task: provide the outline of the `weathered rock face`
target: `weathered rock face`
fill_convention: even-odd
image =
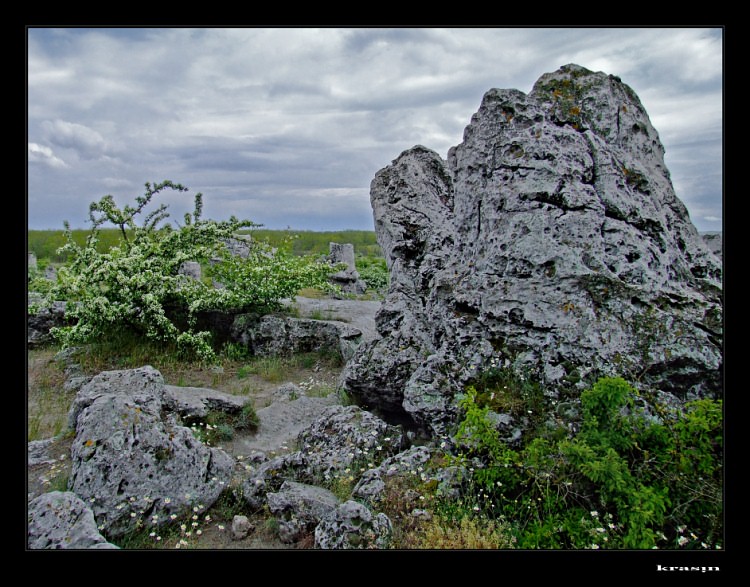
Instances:
[[[704,241],[708,247],[717,257],[721,262],[723,259],[723,236],[721,232],[712,232],[708,233],[702,233],[701,235]]]
[[[422,475],[424,482],[423,466],[430,459],[431,451],[427,446],[414,446],[387,459],[379,466],[365,472],[352,490],[353,496],[373,504],[381,501],[385,488],[385,478],[400,474]]]
[[[179,274],[187,276],[199,282],[202,278],[202,269],[200,263],[193,261],[187,261],[183,262],[178,271]]]
[[[359,473],[379,465],[383,460],[396,454],[403,448],[403,434],[399,428],[388,424],[376,416],[357,407],[335,405],[328,408],[299,432],[296,441],[298,451],[261,462],[243,483],[243,498],[252,509],[263,508],[267,495],[278,490],[285,481],[310,483],[337,478],[353,481]],[[257,412],[261,418],[260,432],[264,426],[263,410]],[[308,398],[300,398],[291,403],[297,403]]]
[[[540,78],[529,95],[516,90],[489,90],[465,131],[463,143],[449,151],[447,161],[423,146],[413,147],[376,174],[370,189],[376,232],[391,274],[389,293],[376,319],[380,339],[361,345],[344,371],[341,384],[367,407],[404,412],[435,434],[445,434],[456,413],[455,395],[494,360],[542,380],[548,392],[578,391],[598,375],[640,375],[643,383],[684,397],[721,394],[722,346],[721,265],[702,240],[673,189],[659,138],[636,94],[618,78],[570,64]]]
[[[110,543],[99,533],[93,513],[81,499],[72,492],[55,492],[42,494],[28,504],[28,548],[33,549],[118,549],[116,545]]]
[[[71,450],[72,467],[69,488],[91,507],[98,524],[108,536],[119,536],[135,528],[139,523],[164,524],[172,513],[180,515],[196,507],[209,507],[218,497],[230,480],[234,463],[233,459],[223,451],[205,446],[195,438],[189,429],[180,425],[175,417],[166,412],[165,387],[161,374],[150,366],[137,369],[105,372],[95,377],[79,391],[69,414],[69,423],[77,431]]]

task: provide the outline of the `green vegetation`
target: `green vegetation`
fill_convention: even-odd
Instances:
[[[265,243],[274,248],[280,248],[297,256],[324,255],[329,254],[329,243],[333,242],[342,244],[352,243],[358,256],[365,258],[382,258],[382,251],[378,245],[374,231],[356,230],[329,231],[283,230],[275,230],[256,227],[241,229],[237,233],[251,236],[256,241]],[[68,260],[67,254],[59,251],[67,242],[65,230],[28,230],[28,251],[35,254],[42,269],[45,263],[62,264]],[[105,253],[112,248],[121,246],[123,239],[121,231],[117,228],[100,228],[97,246],[97,252]],[[86,245],[90,230],[84,229],[71,229],[70,234],[73,241],[81,247]],[[126,231],[130,238],[133,233]]]
[[[384,257],[370,257],[360,256],[355,259],[356,268],[362,280],[367,284],[368,288],[377,292],[384,293],[388,286],[389,282],[389,274]]]
[[[366,257],[382,257],[382,252],[377,242],[374,231],[355,230],[333,231],[313,231],[273,230],[261,228],[255,228],[241,232],[252,235],[254,239],[268,243],[272,247],[282,248],[296,255],[327,255],[329,251],[329,245],[332,242],[341,244],[352,243],[357,254]]]
[[[251,221],[235,219],[221,222],[202,219],[202,194],[196,194],[193,214],[185,214],[183,226],[160,225],[168,216],[164,203],[146,215],[141,226],[135,220],[159,193],[167,189],[183,192],[188,188],[166,181],[152,186],[147,182],[144,195],[136,198],[135,205],[117,208],[111,195],[91,204],[89,213],[92,229],[83,247],[77,243],[66,222],[66,241],[59,251],[69,262],[58,271],[57,281],[46,294],[49,300],[69,300],[67,315],[75,323],[71,326],[53,329],[53,334],[66,346],[88,342],[129,330],[148,340],[175,345],[181,354],[207,360],[215,359],[210,332],[196,330],[197,317],[208,310],[237,310],[266,312],[280,307],[280,300],[292,296],[304,287],[331,288],[328,278],[336,269],[311,257],[297,256],[255,241],[251,242],[247,258],[232,255],[225,246],[241,229],[255,226]],[[211,278],[223,284],[223,288],[179,274],[182,263],[194,260],[208,267]],[[100,252],[100,226],[111,223],[119,231],[120,242]]]
[[[184,422],[189,425],[195,437],[207,445],[215,445],[223,441],[228,441],[234,438],[235,431],[255,431],[259,424],[259,418],[252,403],[248,401],[240,411],[234,414],[216,410],[209,412],[205,418]]]
[[[488,415],[490,410],[480,392],[470,386],[460,403],[463,415],[454,438],[460,451],[451,459],[468,469],[470,474],[463,488],[464,511],[507,523],[518,548],[543,549],[627,548],[719,548],[722,538],[722,405],[720,400],[701,400],[688,403],[682,414],[659,413],[656,419],[637,405],[638,393],[622,378],[603,378],[581,395],[582,419],[579,433],[554,440],[537,436],[527,441],[521,450],[512,450],[500,438]]]

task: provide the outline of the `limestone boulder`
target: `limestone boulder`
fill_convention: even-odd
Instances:
[[[235,318],[231,331],[231,339],[246,346],[254,356],[286,356],[294,353],[315,352],[329,352],[338,354],[348,361],[362,340],[362,331],[339,322],[296,318],[271,315],[259,316],[243,313]]]
[[[76,433],[71,450],[72,466],[69,488],[90,506],[98,524],[108,536],[116,537],[131,531],[143,523],[158,525],[168,522],[171,514],[182,515],[197,507],[201,512],[215,502],[230,480],[235,460],[221,450],[203,445],[165,406],[165,386],[161,373],[149,366],[136,369],[100,373],[80,390],[69,413],[69,420]]]
[[[387,547],[392,534],[392,524],[389,518],[383,513],[375,514],[364,505],[353,500],[349,500],[339,506],[318,524],[315,530],[315,547],[321,549],[383,549]]]
[[[311,534],[322,519],[335,510],[339,503],[338,498],[331,492],[318,486],[286,481],[277,492],[267,494],[268,509],[277,518],[279,539],[283,542],[290,543],[298,541],[307,534]]]
[[[407,416],[436,436],[447,436],[457,416],[457,398],[466,386],[497,364],[540,382],[551,397],[574,397],[601,375],[619,375],[682,398],[722,395],[722,266],[698,233],[673,188],[660,139],[636,93],[615,76],[569,64],[540,78],[528,95],[518,90],[489,89],[465,130],[462,144],[450,149],[446,160],[421,145],[408,150],[375,175],[370,192],[377,236],[391,275],[389,291],[375,322],[380,337],[359,347],[342,374],[342,386],[365,407]]]
[[[41,495],[30,502],[28,508],[28,549],[118,549],[116,545],[110,543],[100,534],[92,510],[75,493],[55,491]]]

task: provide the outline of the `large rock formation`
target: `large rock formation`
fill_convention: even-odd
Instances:
[[[548,394],[576,394],[598,375],[619,374],[682,397],[721,394],[722,348],[721,265],[700,237],[672,186],[659,137],[634,91],[616,77],[570,64],[541,77],[528,95],[516,90],[489,90],[465,131],[463,143],[449,151],[447,161],[421,145],[406,151],[375,176],[370,189],[378,240],[385,254],[391,276],[390,290],[376,319],[380,338],[360,346],[342,376],[342,385],[366,407],[407,414],[434,434],[445,434],[456,415],[456,395],[482,371],[496,365],[540,379]]]

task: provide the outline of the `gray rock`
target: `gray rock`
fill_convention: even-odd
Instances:
[[[42,307],[34,315],[28,315],[27,322],[27,343],[29,347],[36,347],[53,341],[50,331],[53,327],[61,327],[69,324],[65,317],[67,303],[63,301],[55,301],[48,306]]]
[[[66,392],[77,392],[86,384],[92,379],[92,377],[80,375],[70,376],[64,383],[63,386],[63,390]]]
[[[206,388],[188,387],[165,385],[163,402],[166,409],[178,413],[183,419],[204,419],[210,411],[220,411],[229,414],[236,414],[240,412],[248,400],[244,397],[229,394]]]
[[[315,529],[315,547],[321,549],[386,549],[392,534],[392,525],[390,520],[383,512],[375,515],[365,506],[358,502],[349,500],[339,506],[328,516],[319,523]]]
[[[701,234],[701,236],[708,247],[721,262],[723,259],[723,236],[722,232],[706,232]]]
[[[245,539],[253,527],[249,520],[246,516],[239,515],[235,515],[232,520],[231,533],[232,538],[234,541]]]
[[[54,355],[54,360],[63,364],[66,368],[71,366],[77,364],[77,359],[80,354],[84,352],[84,348],[79,346],[73,346],[61,350]]]
[[[414,518],[418,519],[422,519],[428,521],[432,519],[432,514],[428,510],[416,508],[409,513]]]
[[[462,487],[465,482],[470,476],[464,466],[451,466],[442,468],[436,470],[436,477],[438,484],[436,494],[452,499],[458,499],[462,494]]]
[[[447,160],[419,145],[405,152],[373,178],[371,190],[375,227],[391,276],[388,294],[375,320],[380,338],[361,344],[342,373],[342,386],[366,408],[400,412],[438,436],[448,436],[457,415],[457,395],[494,361],[508,362],[513,372],[536,378],[550,393],[579,392],[602,375],[621,375],[684,398],[722,394],[722,268],[690,221],[687,210],[674,193],[659,138],[635,93],[617,78],[571,65],[541,77],[529,95],[516,90],[489,90],[465,131],[463,143],[449,151]]]
[[[431,450],[426,446],[414,446],[385,460],[377,467],[366,471],[361,477],[352,491],[352,497],[363,499],[371,503],[376,503],[381,500],[386,486],[384,479],[395,475],[426,476],[424,472],[424,465],[430,460]]]
[[[305,319],[268,315],[260,317],[249,314],[236,316],[231,331],[232,340],[247,346],[251,353],[256,356],[280,356],[303,352],[326,351],[340,354],[345,360],[349,358],[361,341],[361,331],[340,322]]]
[[[314,530],[320,520],[336,509],[339,503],[338,499],[332,492],[320,487],[287,481],[285,481],[277,493],[268,493],[267,498],[269,510],[278,520],[278,528],[279,538],[282,542],[289,543],[296,542]]]
[[[80,390],[69,413],[69,421],[77,431],[71,450],[72,463],[70,488],[90,505],[98,523],[109,536],[120,536],[136,528],[139,523],[163,524],[167,522],[171,513],[181,515],[197,507],[201,510],[210,507],[230,481],[234,460],[223,451],[205,446],[167,410],[164,402],[165,388],[161,374],[150,366],[137,369],[105,372],[96,376]]]
[[[330,242],[329,249],[328,262],[333,265],[343,264],[347,267],[339,271],[330,276],[330,280],[334,285],[338,285],[343,293],[362,294],[367,290],[367,284],[360,277],[355,265],[354,246],[351,244],[342,244]]]
[[[375,316],[380,307],[380,302],[374,301],[343,299],[332,299],[328,298],[318,299],[307,298],[298,296],[291,300],[285,300],[284,303],[295,308],[301,313],[301,317],[308,317],[312,315],[324,315],[328,321],[343,322],[361,331],[363,342],[379,337],[375,325]]]
[[[523,427],[518,425],[515,420],[510,414],[504,413],[497,413],[493,411],[489,411],[487,415],[489,420],[500,434],[500,439],[511,446],[518,448],[523,434]]]
[[[296,438],[296,443],[298,450],[263,462],[251,472],[242,485],[242,496],[251,509],[261,509],[265,504],[268,493],[278,491],[284,480],[308,483],[317,483],[344,476],[357,479],[362,472],[378,466],[382,461],[400,451],[403,439],[401,431],[372,414],[354,406],[339,406],[328,406],[322,413],[318,412],[312,420],[307,422]],[[263,432],[265,412],[283,407],[284,419],[290,415],[288,409],[319,398],[303,397],[293,402],[278,402],[257,412],[262,421],[258,432]],[[255,448],[258,442],[250,440]]]
[[[400,429],[387,423],[375,415],[356,406],[339,406],[329,407],[318,419],[300,433],[297,439],[297,445],[307,461],[309,474],[314,477],[339,474],[343,470],[352,468],[360,462],[359,468],[371,469],[370,462],[377,466],[386,458],[400,451],[403,445],[403,435]]]
[[[37,269],[37,258],[34,252],[28,252],[28,258],[27,263],[28,269]]]
[[[28,306],[37,305],[44,303],[44,297],[41,293],[32,291],[27,291],[27,300]]]
[[[118,549],[116,545],[110,543],[100,534],[92,510],[74,492],[55,492],[43,494],[31,501],[28,507],[28,549]]]
[[[259,511],[267,505],[267,494],[279,491],[285,481],[299,479],[307,480],[311,477],[307,474],[308,464],[304,454],[298,451],[264,461],[248,475],[242,485],[242,498],[249,508],[255,511]]]
[[[178,270],[178,274],[185,275],[197,281],[201,281],[202,277],[202,269],[200,263],[193,261],[184,261]]]
[[[302,394],[295,400],[277,401],[266,407],[256,411],[259,422],[257,429],[254,433],[239,440],[235,443],[236,447],[244,452],[261,451],[268,452],[277,450],[281,447],[292,447],[300,433],[317,419],[338,399],[333,395],[323,398],[315,398],[306,396]]]
[[[252,246],[252,237],[247,235],[236,235],[232,238],[224,240],[225,245],[230,254],[242,258],[246,258],[249,256]]]
[[[49,452],[50,447],[56,443],[57,439],[55,438],[48,438],[50,439],[37,440],[28,442],[28,447],[27,466],[31,467],[32,466],[50,464],[57,462],[58,458],[50,455]]]
[[[306,395],[303,389],[299,386],[293,383],[289,382],[278,387],[273,393],[273,397],[274,401],[294,401]]]

